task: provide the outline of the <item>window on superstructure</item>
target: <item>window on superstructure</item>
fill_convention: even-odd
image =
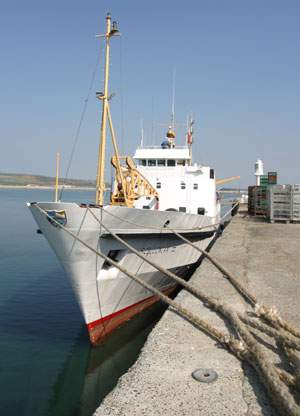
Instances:
[[[179,207],[179,212],[186,212],[186,207]]]
[[[214,169],[210,169],[210,179],[214,179],[215,176]]]
[[[157,166],[165,166],[166,164],[166,160],[162,160],[160,159],[158,160],[157,161]]]
[[[142,166],[146,166],[147,164],[145,159],[141,160],[140,159],[139,164]]]
[[[175,166],[175,160],[167,160],[167,166]]]
[[[161,189],[161,182],[157,182],[156,184],[156,188],[159,189]]]
[[[180,166],[185,166],[185,162],[187,161],[184,160],[177,160],[177,165]]]
[[[186,189],[186,185],[185,182],[181,182],[181,189]]]
[[[194,183],[193,185],[193,189],[196,190],[198,189],[198,183]]]
[[[148,162],[148,166],[152,166],[150,167],[156,166],[156,160],[152,159],[149,159]]]

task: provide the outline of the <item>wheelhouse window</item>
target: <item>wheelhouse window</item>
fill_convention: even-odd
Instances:
[[[148,162],[148,166],[152,166],[150,167],[156,166],[156,160],[152,159],[149,159]]]
[[[194,183],[193,185],[193,189],[196,190],[198,189],[198,183]]]
[[[139,161],[139,165],[141,166],[145,166],[148,164],[145,162],[148,162],[144,159],[140,159]]]
[[[168,161],[167,159],[167,166],[175,166],[176,162],[175,164],[175,160],[173,160],[169,159]]]
[[[186,207],[179,207],[179,212],[186,212]]]
[[[186,189],[186,185],[185,182],[181,182],[181,189]]]
[[[182,160],[177,160],[177,165],[180,166],[185,166],[186,162],[185,160],[181,159]]]
[[[156,188],[159,189],[161,189],[161,182],[157,182],[156,184]]]
[[[210,179],[214,179],[215,176],[214,169],[210,169]]]
[[[157,162],[157,166],[165,166],[166,164],[166,160],[158,159]]]

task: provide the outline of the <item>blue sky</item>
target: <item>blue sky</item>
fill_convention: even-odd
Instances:
[[[300,1],[259,0],[195,1],[150,1],[122,0],[101,1],[55,0],[44,2],[34,0],[1,2],[0,24],[1,76],[0,171],[31,173],[51,175],[55,170],[55,153],[59,150],[62,155],[62,170],[65,171],[77,127],[99,51],[101,42],[95,39],[95,34],[103,32],[107,10],[119,23],[122,39],[112,39],[111,76],[111,90],[116,93],[111,105],[114,121],[122,152],[132,153],[139,140],[141,117],[144,121],[146,143],[160,143],[166,129],[160,125],[168,122],[170,116],[172,85],[172,70],[176,67],[176,121],[180,124],[185,123],[187,113],[193,112],[196,120],[194,154],[195,160],[215,167],[219,177],[241,174],[241,186],[254,183],[253,165],[257,157],[263,158],[266,170],[278,170],[280,183],[300,183],[299,159],[300,113],[300,53]],[[95,178],[100,119],[100,106],[93,93],[102,89],[103,54],[89,101],[70,175],[72,177]],[[178,144],[184,140],[184,128],[178,127],[177,134]]]

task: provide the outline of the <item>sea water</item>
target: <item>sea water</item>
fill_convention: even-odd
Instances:
[[[26,205],[26,201],[46,201],[53,200],[53,191],[43,190],[14,190],[0,189],[0,415],[17,416],[37,416],[41,415],[70,416],[91,415],[98,406],[103,398],[114,386],[119,378],[134,362],[149,332],[164,310],[164,306],[158,305],[135,318],[121,328],[99,347],[95,348],[91,347],[81,314],[65,273],[44,237],[36,232],[37,227]],[[94,193],[90,191],[68,191],[64,193],[63,201],[93,202]]]

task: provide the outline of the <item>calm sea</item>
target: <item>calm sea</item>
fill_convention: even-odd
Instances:
[[[119,378],[134,362],[150,331],[165,309],[163,305],[157,305],[122,327],[102,345],[91,349],[83,320],[63,269],[42,235],[36,233],[37,227],[26,205],[26,201],[45,201],[53,200],[53,191],[39,190],[0,190],[0,358],[0,414],[12,416],[38,416],[42,415],[69,416],[88,416],[92,414],[106,394],[113,388]],[[93,202],[94,193],[89,191],[68,191],[64,193],[63,201]]]
[[[0,190],[0,358],[0,414],[10,416],[37,416],[41,415],[70,416],[87,416],[92,414],[103,398],[114,386],[119,378],[134,362],[151,329],[164,310],[164,306],[157,305],[148,312],[132,320],[109,338],[102,346],[91,348],[81,314],[63,270],[43,236],[36,233],[37,227],[26,205],[26,201],[45,201],[53,200],[53,192],[44,190]],[[63,200],[67,201],[92,202],[95,193],[87,191],[65,191]]]

